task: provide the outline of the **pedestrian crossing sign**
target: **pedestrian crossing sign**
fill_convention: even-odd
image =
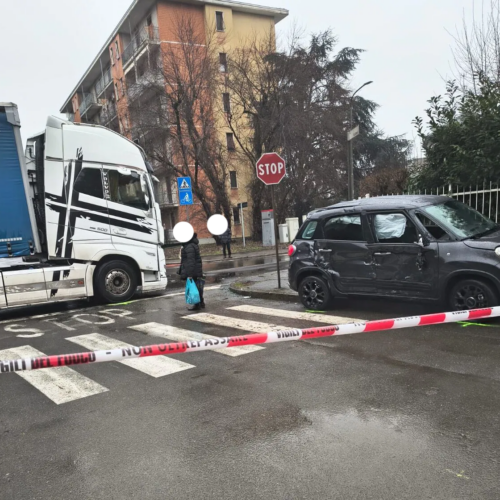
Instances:
[[[192,186],[190,177],[178,177],[177,180],[179,197],[179,201],[180,205],[192,205],[193,201]]]

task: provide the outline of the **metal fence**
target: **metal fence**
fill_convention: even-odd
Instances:
[[[450,185],[435,189],[405,192],[404,194],[425,194],[449,196],[462,202],[477,210],[485,216],[498,223],[500,216],[499,209],[500,183],[486,182],[482,186],[478,185],[474,186],[454,186]]]

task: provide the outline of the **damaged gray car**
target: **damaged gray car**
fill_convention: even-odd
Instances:
[[[452,311],[497,306],[500,302],[500,226],[468,206],[449,197],[448,196],[397,196],[370,198],[337,204],[314,212],[308,216],[290,247],[289,286],[298,292],[302,303],[309,310],[325,310],[330,308],[336,297],[361,296],[392,297],[400,299],[441,302]]]

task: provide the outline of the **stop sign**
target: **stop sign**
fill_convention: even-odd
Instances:
[[[286,171],[285,161],[276,153],[266,153],[259,159],[256,165],[257,175],[258,178],[267,185],[279,184],[285,175]]]

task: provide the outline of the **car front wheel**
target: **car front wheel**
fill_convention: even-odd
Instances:
[[[499,301],[495,290],[488,284],[482,281],[473,279],[466,279],[461,281],[460,281],[451,289],[451,293],[449,299],[449,304],[453,311],[458,311],[493,307],[498,305]]]
[[[332,300],[332,296],[328,286],[325,280],[317,276],[310,276],[303,279],[300,284],[298,292],[301,301],[305,308],[311,310],[326,310],[330,305]]]

